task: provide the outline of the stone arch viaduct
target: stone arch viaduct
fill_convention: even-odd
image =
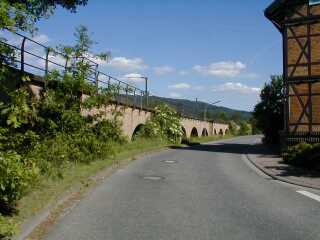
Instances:
[[[20,34],[18,35],[21,39],[20,57],[14,60],[20,63],[14,66],[8,65],[8,69],[14,74],[16,83],[11,82],[11,87],[16,85],[20,82],[21,72],[32,80],[25,83],[33,95],[40,99],[40,95],[41,90],[45,85],[46,80],[45,77],[50,71],[54,70],[66,72],[70,71],[68,67],[68,60],[65,55],[58,52],[55,52],[53,56],[57,55],[63,58],[65,62],[64,65],[49,59],[50,52],[52,49],[34,41],[34,40]],[[115,111],[122,113],[120,119],[122,123],[122,132],[131,140],[134,134],[152,115],[152,110],[144,109],[141,104],[140,107],[128,105],[119,102],[107,105],[102,109],[82,110],[82,114],[85,115],[95,114],[94,111],[102,112],[105,118],[113,118]],[[133,96],[135,97],[136,92],[140,92],[140,101],[144,95],[148,97],[148,89],[144,91],[119,80],[98,70],[99,64],[85,57],[80,58],[90,65],[90,75],[86,80],[93,82],[98,91],[101,84],[108,85],[106,86],[115,85],[118,89],[118,97],[122,97],[125,91],[125,98],[129,97],[128,93],[129,89],[134,91]],[[228,131],[228,125],[205,121],[184,117],[182,120],[182,124],[185,137],[195,137],[217,135],[225,135]],[[30,41],[46,52],[46,58],[36,52],[31,52],[35,49],[24,49],[28,46],[24,43]],[[15,51],[17,47],[6,43],[9,46]],[[13,33],[17,38],[17,33]],[[27,56],[32,56],[31,59]],[[84,99],[87,96],[83,95]],[[40,61],[35,61],[36,59]]]
[[[119,119],[122,124],[122,132],[130,141],[134,135],[147,121],[152,115],[153,111],[142,107],[132,106],[117,102],[112,104],[107,105],[100,109],[82,110],[82,114],[85,116],[97,114],[98,112],[102,114],[105,119],[110,119],[114,118],[114,113],[119,112],[120,114]],[[212,121],[206,121],[195,119],[188,117],[182,117],[182,129],[186,138],[218,135],[222,136],[228,133],[229,129],[228,124],[216,123]],[[36,84],[32,83],[28,85],[30,90],[32,94],[39,97],[42,87]],[[83,101],[88,95],[82,95]]]
[[[122,123],[122,130],[125,136],[127,136],[130,140],[134,135],[146,122],[152,115],[152,111],[147,109],[143,109],[135,107],[123,105],[124,104],[112,104],[105,107],[101,109],[94,109],[89,111],[83,110],[83,114],[86,116],[97,113],[98,110],[106,119],[110,119],[114,117],[114,111],[121,113],[119,119]],[[217,123],[210,121],[205,121],[184,117],[182,119],[182,125],[184,133],[186,138],[192,137],[196,137],[218,135],[224,135],[228,133],[228,124]]]

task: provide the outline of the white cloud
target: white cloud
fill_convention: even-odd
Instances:
[[[144,63],[143,59],[139,58],[135,58],[131,59],[124,57],[116,57],[112,59],[111,60],[108,64],[110,66],[119,70],[130,72],[131,71],[137,71],[146,69],[148,66]]]
[[[179,75],[184,76],[188,74],[188,71],[184,70],[180,70],[182,71],[179,71]]]
[[[171,92],[169,95],[170,97],[175,98],[180,98],[183,96],[180,94],[175,92]]]
[[[227,83],[217,86],[212,89],[212,91],[217,92],[224,92],[228,91],[231,92],[235,92],[243,94],[259,94],[261,90],[260,88],[256,87],[251,87],[241,83],[237,82],[227,82]]]
[[[205,89],[205,87],[203,86],[196,86],[192,88],[195,90],[200,91],[206,90]]]
[[[144,76],[138,73],[129,73],[131,74],[127,74],[122,77],[121,76],[121,80],[133,82],[137,83],[144,82],[145,82],[145,79],[142,77]]]
[[[256,79],[260,77],[259,74],[255,73],[249,73],[245,74],[242,74],[241,77],[247,79]]]
[[[234,62],[230,61],[222,61],[224,62],[220,62],[212,63],[206,66],[197,65],[193,67],[193,70],[201,74],[205,75],[221,77],[235,77],[239,75],[242,71],[246,69],[246,65],[243,63],[239,61]]]
[[[171,73],[175,72],[175,69],[173,67],[167,66],[158,66],[160,67],[155,67],[153,68],[155,73],[158,75],[162,75]]]
[[[190,89],[191,87],[191,85],[186,83],[180,83],[173,85],[169,85],[169,88],[172,89]]]
[[[58,70],[64,70],[65,62],[66,64],[66,59],[60,55],[51,55],[51,53],[48,57],[48,60],[49,58],[50,62],[48,62],[48,67],[49,71]],[[37,58],[34,57],[30,55],[26,55],[25,57],[25,61],[30,64],[32,64],[36,63],[36,66],[41,68],[44,69],[45,69],[45,60],[43,60],[47,57],[44,54],[42,57],[43,59]]]

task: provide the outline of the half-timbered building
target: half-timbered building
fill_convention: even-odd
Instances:
[[[313,142],[319,142],[320,122],[320,0],[276,0],[266,9],[265,14],[268,19],[277,27],[282,34],[283,38],[283,55],[284,97],[285,126],[284,133],[288,142],[295,143],[300,141]]]

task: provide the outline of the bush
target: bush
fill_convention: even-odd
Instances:
[[[1,239],[7,236],[8,237],[10,237],[17,233],[17,228],[16,224],[14,224],[12,219],[5,218],[5,217],[0,214],[0,239]]]
[[[284,161],[288,163],[293,165],[307,168],[312,169],[319,168],[320,166],[320,144],[316,144],[312,145],[307,143],[302,143],[290,148],[284,155]]]
[[[20,199],[23,195],[32,185],[36,183],[39,173],[38,169],[32,161],[28,161],[21,158],[21,156],[14,152],[2,153],[0,151],[0,203],[5,206],[6,205],[11,206],[15,205],[16,201]]]
[[[139,135],[140,137],[155,138],[159,137],[170,142],[175,143],[180,142],[183,135],[183,132],[181,123],[181,119],[176,111],[165,104],[162,104],[156,107],[155,106],[155,111],[150,120],[146,124],[143,128],[141,133]]]
[[[62,174],[63,170],[72,164],[87,163],[114,155],[114,151],[113,144],[116,142],[106,136],[102,137],[96,134],[89,128],[87,129],[70,134],[64,133],[59,133],[53,138],[49,138],[44,140],[35,147],[26,157],[36,163],[40,169],[42,174],[63,177]],[[107,132],[99,132],[103,135],[109,133]],[[98,126],[105,126],[106,122]],[[119,136],[113,136],[114,139],[119,138]],[[95,130],[102,129],[99,127],[95,128]],[[113,130],[114,133],[119,130]],[[111,135],[111,130],[108,130]]]
[[[127,141],[126,140],[121,130],[121,125],[118,121],[114,120],[103,120],[94,125],[93,130],[96,135],[99,139],[100,141],[105,142],[112,141],[118,143],[124,143]]]

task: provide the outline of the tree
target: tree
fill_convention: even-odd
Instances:
[[[224,122],[228,120],[228,118],[225,112],[220,112],[218,116],[218,119],[224,121]]]
[[[279,132],[283,129],[284,125],[283,124],[284,120],[283,109],[283,103],[282,101],[284,96],[282,92],[283,84],[283,76],[271,76],[271,82],[265,85],[261,92],[260,97],[261,98],[260,102],[256,105],[254,110],[253,115],[256,121],[256,128],[261,129],[264,135],[264,140],[269,143],[278,143],[280,139],[279,138]]]
[[[230,118],[231,120],[237,123],[239,123],[241,120],[241,116],[239,112],[236,112],[232,114]]]
[[[89,0],[35,0],[0,0],[0,29],[6,28],[13,31],[19,30],[31,32],[35,30],[34,25],[41,18],[50,16],[58,6],[60,6],[71,11],[72,12],[76,12],[77,6],[86,5]]]
[[[229,122],[229,131],[231,135],[235,135],[234,136],[239,134],[239,127],[236,123],[236,122],[232,120],[232,121]]]
[[[239,135],[250,135],[251,133],[251,126],[246,122],[243,121],[241,122],[240,123]]]

